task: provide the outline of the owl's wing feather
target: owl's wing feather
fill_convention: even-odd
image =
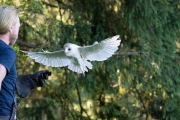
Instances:
[[[35,62],[40,63],[47,66],[56,67],[62,67],[67,66],[71,63],[71,59],[67,56],[65,54],[63,50],[59,51],[51,52],[34,52],[22,51],[21,49],[21,52],[23,52],[27,54],[27,56],[31,57],[30,58],[35,60]]]
[[[79,50],[83,58],[88,60],[95,61],[102,61],[107,59],[113,55],[118,49],[118,47],[120,44],[121,40],[118,40],[119,36],[120,35],[116,35],[116,36],[111,37],[113,38],[108,38],[104,40],[99,43],[97,43],[97,42],[92,45],[88,46],[80,47]]]

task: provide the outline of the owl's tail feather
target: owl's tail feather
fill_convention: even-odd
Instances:
[[[80,60],[78,64],[74,62],[73,62],[68,66],[68,70],[69,69],[75,72],[85,74],[83,73],[88,72],[88,69],[92,69],[92,64],[86,60],[82,60],[81,62]]]
[[[92,69],[92,64],[86,60],[84,59],[82,62],[81,66],[80,64],[81,69],[81,73],[85,74],[84,73],[84,72],[88,72],[88,69]]]
[[[81,68],[84,79],[85,81],[85,72],[88,72],[88,69],[92,69],[92,64],[86,60],[83,60],[83,64],[81,64]]]
[[[84,66],[89,69],[92,69],[92,64],[86,60],[82,61],[84,62]],[[87,71],[88,71],[88,70],[87,69]]]

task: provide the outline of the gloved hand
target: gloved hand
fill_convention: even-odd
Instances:
[[[43,71],[39,71],[33,74],[30,74],[30,76],[32,79],[32,81],[33,79],[36,84],[34,84],[34,87],[42,87],[43,86],[45,82],[51,74],[52,73],[47,70],[41,70]]]
[[[31,93],[32,89],[36,88],[37,87],[41,87],[43,86],[45,82],[51,74],[51,72],[47,70],[41,70],[43,71],[39,71],[33,74],[31,74],[20,76],[16,79],[15,87],[19,96],[19,97],[23,98],[27,96]]]

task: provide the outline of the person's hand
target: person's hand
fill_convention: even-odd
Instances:
[[[34,88],[38,87],[42,87],[48,78],[51,74],[51,72],[47,70],[42,70],[40,71],[39,71],[33,74],[22,75],[22,76],[17,77],[15,85],[15,87],[19,96],[19,97],[23,98],[28,96]]]
[[[33,74],[30,74],[30,76],[32,79],[33,80],[36,82],[37,87],[42,87],[46,81],[47,79],[48,81],[48,77],[51,76],[51,72],[47,70],[42,70],[40,71],[39,71]]]

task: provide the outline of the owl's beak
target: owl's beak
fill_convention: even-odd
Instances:
[[[68,52],[68,50],[66,48],[65,51],[66,55]]]

